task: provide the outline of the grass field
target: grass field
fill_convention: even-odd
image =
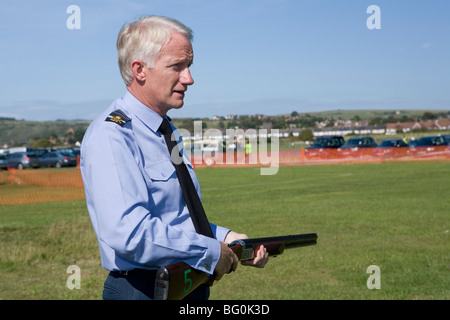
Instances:
[[[318,245],[290,250],[270,261],[264,270],[240,266],[236,272],[226,276],[212,287],[211,299],[450,299],[450,255],[449,251],[450,207],[448,192],[450,185],[450,167],[448,162],[399,163],[281,167],[277,175],[261,176],[258,168],[198,168],[205,208],[211,221],[252,237],[315,232],[319,235]],[[107,274],[100,266],[98,248],[84,202],[78,201],[0,207],[0,299],[100,299],[104,280]],[[70,290],[66,287],[67,269],[72,264],[81,268],[81,289]],[[368,290],[366,283],[369,276],[366,271],[371,264],[379,266],[381,274],[381,289]],[[0,193],[8,186],[2,185]]]

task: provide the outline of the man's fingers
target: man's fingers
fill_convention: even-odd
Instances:
[[[261,246],[256,250],[255,251],[255,255],[254,259],[240,262],[242,265],[251,266],[259,268],[264,268],[265,264],[268,262],[269,256],[268,252],[266,250],[263,246]]]
[[[215,280],[220,280],[225,273],[230,273],[233,271],[235,271],[238,265],[239,260],[234,252],[230,249],[226,243],[221,242],[221,255],[219,261],[216,266],[215,271]]]

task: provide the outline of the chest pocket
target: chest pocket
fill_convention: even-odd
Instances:
[[[149,165],[144,168],[148,175],[152,181],[166,181],[174,175],[176,175],[176,171],[174,166],[171,161],[172,160],[166,159],[168,160],[163,160],[153,163]],[[193,165],[188,158],[184,157],[183,160],[191,176],[194,180],[193,176],[195,176],[194,169]]]
[[[158,162],[145,167],[145,170],[152,181],[166,181],[174,175],[175,171],[175,169],[173,165],[170,160],[164,160],[159,162]]]

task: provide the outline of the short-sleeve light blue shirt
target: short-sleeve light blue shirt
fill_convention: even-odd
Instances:
[[[81,149],[81,171],[85,189],[88,210],[99,244],[102,266],[108,270],[155,269],[162,266],[182,261],[199,270],[212,274],[220,256],[220,241],[224,241],[229,229],[211,224],[215,239],[210,238],[196,233],[186,206],[173,164],[163,136],[157,131],[163,119],[155,112],[138,101],[128,90],[123,97],[115,100],[107,110],[92,122],[84,136]],[[131,120],[121,124],[105,120],[112,111],[120,110]],[[191,163],[180,149],[197,191],[201,197],[199,183]]]

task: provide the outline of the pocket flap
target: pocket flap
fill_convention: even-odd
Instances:
[[[145,170],[151,179],[157,181],[163,181],[167,180],[174,174],[175,170],[174,166],[170,160],[166,160],[158,162],[145,167]]]

